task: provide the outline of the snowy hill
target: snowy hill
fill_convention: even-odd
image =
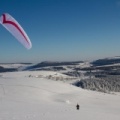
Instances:
[[[47,79],[48,78],[37,77],[35,77],[41,74],[45,76],[52,73],[47,73],[47,71],[42,73],[39,72],[41,71],[23,71],[21,72],[17,72],[1,73],[0,76],[0,120],[68,120],[81,120],[79,119],[86,120],[119,120],[120,118],[120,94],[117,93],[113,94],[108,94],[92,91],[84,90],[80,88],[71,85],[62,81],[58,81]],[[76,103],[80,104],[80,110],[76,110]]]
[[[120,57],[111,57],[109,58],[99,59],[92,62],[93,65],[97,66],[110,65],[119,64],[120,66]]]
[[[120,58],[118,57],[114,57],[112,58],[107,58],[98,60],[91,62],[84,61],[68,62],[43,62],[36,64],[28,64],[23,63],[19,64],[0,64],[0,73],[7,72],[24,71],[31,71],[32,74],[27,75],[26,77],[40,78],[45,79],[57,81],[61,81],[75,85],[84,89],[97,90],[97,91],[106,92],[120,92]],[[38,71],[39,75],[34,75],[35,71]]]

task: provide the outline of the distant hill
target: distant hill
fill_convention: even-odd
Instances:
[[[83,63],[83,61],[76,61],[74,62],[42,62],[35,65],[32,65],[25,68],[24,70],[30,70],[39,68],[39,69],[44,67],[48,67],[52,66],[53,67],[57,66],[70,65],[78,65],[79,63]]]
[[[18,70],[15,68],[5,68],[1,66],[0,67],[0,72],[13,72]]]
[[[99,59],[92,62],[91,62],[94,66],[98,66],[107,65],[116,64],[120,63],[120,57],[114,57],[116,58],[111,58]]]

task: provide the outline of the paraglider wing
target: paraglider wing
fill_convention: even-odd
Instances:
[[[0,23],[14,36],[18,41],[24,45],[24,47],[27,47],[25,48],[30,49],[32,46],[31,42],[29,38],[23,29],[20,25],[12,16],[7,13],[3,14],[0,18]]]

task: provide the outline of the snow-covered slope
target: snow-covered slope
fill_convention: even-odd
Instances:
[[[12,64],[0,64],[0,66],[4,67],[5,68],[16,68],[25,67],[29,65],[27,64],[21,64],[13,63],[15,64],[10,63]]]
[[[119,120],[120,118],[120,95],[118,94],[108,94],[91,91],[81,89],[61,81],[56,81],[45,78],[40,78],[42,77],[37,78],[33,76],[38,76],[41,74],[38,72],[28,71],[23,71],[25,72],[20,72],[4,73],[0,74],[0,120]],[[80,110],[76,110],[76,103],[80,104]],[[45,74],[43,75],[47,74],[49,73],[43,73]]]

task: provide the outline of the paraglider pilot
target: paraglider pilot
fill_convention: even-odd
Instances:
[[[79,110],[80,107],[78,103],[76,106],[77,111],[78,110]]]

